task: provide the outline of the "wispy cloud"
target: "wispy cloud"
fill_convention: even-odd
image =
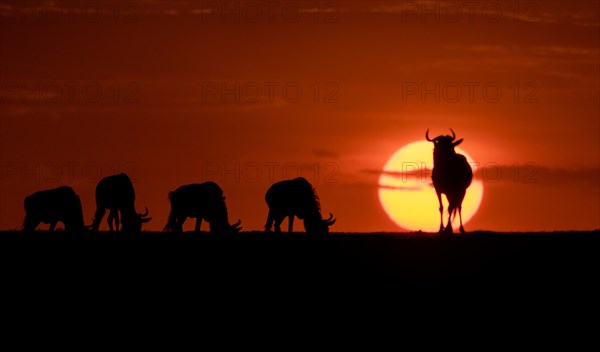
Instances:
[[[378,187],[382,189],[386,189],[398,191],[420,191],[425,187],[411,186],[396,186],[382,185]]]
[[[600,54],[600,49],[597,47],[586,47],[564,46],[533,46],[511,45],[492,45],[482,44],[480,45],[447,45],[443,48],[449,51],[461,51],[467,53],[482,54],[497,55],[524,56],[524,57],[533,55],[540,56],[545,56],[554,58],[558,55],[569,56],[565,58],[571,60],[575,57],[593,59],[597,59]]]
[[[414,0],[412,1],[375,1],[369,2],[370,7],[366,10],[371,13],[380,14],[400,15],[407,19],[411,18],[421,20],[428,18],[429,23],[438,22],[442,19],[449,23],[453,23],[457,19],[473,23],[484,21],[494,23],[501,20],[508,23],[563,24],[586,27],[599,27],[600,23],[594,14],[579,11],[574,13],[558,8],[549,8],[537,2],[525,2],[518,4],[511,2],[495,2],[491,3],[467,2],[451,2],[440,0]]]
[[[484,182],[484,184],[507,183],[515,183],[532,185],[554,185],[559,187],[566,184],[577,184],[583,187],[591,186],[596,188],[600,187],[598,180],[600,180],[600,169],[596,168],[577,168],[573,169],[561,168],[554,168],[538,165],[534,163],[529,163],[510,165],[503,165],[495,163],[488,163],[479,166],[474,173],[474,179]],[[404,181],[412,183],[416,181],[420,182],[427,181],[423,184],[431,184],[431,170],[427,169],[408,172],[385,171],[373,169],[362,169],[359,173],[369,175],[385,175]]]
[[[263,15],[284,11],[306,14],[320,13],[324,15],[333,13],[340,14],[344,13],[381,15],[395,15],[414,18],[428,15],[431,21],[433,14],[442,17],[448,17],[448,23],[453,24],[452,19],[459,15],[461,19],[475,22],[472,16],[477,15],[477,21],[500,17],[505,23],[528,23],[566,25],[585,27],[600,27],[600,22],[595,14],[579,10],[566,11],[562,8],[550,7],[543,3],[533,2],[524,2],[516,8],[514,2],[493,2],[494,7],[478,2],[451,2],[439,0],[355,1],[305,1],[254,1],[250,2],[238,1],[206,1],[186,0],[170,1],[144,0],[146,1],[123,2],[119,8],[120,15],[129,16],[163,16],[216,15],[238,11],[260,11]],[[45,0],[29,0],[27,1],[5,1],[0,4],[0,16],[7,17],[18,15],[31,15],[37,12],[56,12],[75,8],[79,11],[87,11],[92,14],[98,11],[97,5],[103,10],[110,11],[114,10],[114,2],[106,2],[106,6],[99,2],[85,2],[84,6],[75,2],[65,2]]]
[[[340,158],[340,154],[336,152],[329,150],[321,149],[317,149],[313,151],[313,155],[314,155],[318,157],[334,159],[338,159]]]

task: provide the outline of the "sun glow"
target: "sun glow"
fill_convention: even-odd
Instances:
[[[390,158],[384,167],[379,180],[379,197],[382,207],[388,215],[396,224],[404,229],[416,231],[438,232],[440,221],[438,209],[439,205],[431,177],[431,170],[433,166],[433,144],[426,141],[417,141],[409,144],[396,151]],[[468,189],[462,205],[462,214],[463,224],[467,223],[476,213],[481,203],[483,195],[483,183],[475,178]],[[456,152],[465,156],[475,172],[476,166],[472,158],[463,150],[456,147]],[[443,195],[444,213],[443,219],[445,227],[447,220],[447,199]],[[452,225],[456,231],[459,226],[458,214],[453,220]]]

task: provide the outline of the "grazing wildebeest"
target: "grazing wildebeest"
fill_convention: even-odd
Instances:
[[[206,220],[210,224],[210,233],[219,233],[223,234],[236,233],[241,230],[239,219],[234,225],[229,224],[227,209],[222,189],[214,182],[209,181],[199,184],[192,184],[181,186],[174,191],[169,193],[169,198],[171,206],[171,210],[168,221],[164,229],[165,231],[182,232],[184,223],[187,217],[196,218],[195,232],[199,232],[201,227],[202,219]]]
[[[59,221],[65,225],[65,231],[72,232],[79,232],[84,229],[83,216],[81,204],[79,197],[71,187],[65,186],[54,189],[40,191],[36,192],[25,198],[24,205],[26,214],[24,222],[24,231],[33,231],[41,222],[50,224],[49,231],[53,231]]]
[[[108,176],[100,180],[96,188],[96,204],[97,208],[93,220],[93,224],[89,227],[97,231],[107,208],[110,212],[107,220],[110,231],[113,231],[113,220],[117,231],[119,231],[119,212],[122,225],[121,230],[125,232],[141,232],[142,224],[152,220],[146,217],[149,209],[145,208],[145,214],[138,214],[135,210],[135,193],[133,185],[128,175],[123,173],[115,175]]]
[[[281,232],[280,226],[285,217],[289,217],[288,226],[289,232],[293,232],[293,224],[294,216],[304,220],[304,226],[307,234],[324,234],[329,232],[329,226],[333,225],[336,221],[331,213],[328,219],[323,219],[321,213],[319,199],[314,188],[305,178],[300,177],[295,179],[282,181],[276,183],[271,186],[266,193],[265,197],[269,210],[267,221],[265,228],[267,232],[271,230],[274,221],[275,225],[275,232]]]
[[[429,128],[426,133],[426,140],[434,143],[434,166],[432,172],[432,178],[434,187],[439,201],[440,223],[440,232],[446,231],[452,233],[451,217],[458,211],[460,222],[460,231],[464,234],[464,228],[462,222],[462,204],[467,189],[471,183],[473,176],[472,169],[466,158],[462,155],[455,152],[454,147],[462,143],[463,139],[454,142],[456,135],[451,128],[452,136],[439,136],[431,140],[428,134]],[[445,194],[448,201],[448,222],[446,228],[443,227],[443,208],[441,194]]]

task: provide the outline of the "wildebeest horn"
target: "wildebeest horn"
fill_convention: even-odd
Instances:
[[[450,141],[454,141],[456,136],[455,135],[454,131],[450,128],[450,130],[452,133],[452,140]]]
[[[144,217],[148,215],[149,212],[146,206],[145,208],[145,213],[143,214],[139,213],[141,214],[137,214],[141,217]]]
[[[239,220],[234,224],[230,225],[232,228],[236,228],[239,227],[240,223],[241,225],[241,220],[237,219]]]
[[[329,226],[333,225],[336,221],[336,219],[333,219],[333,215],[331,212],[330,215],[328,219],[324,220],[327,225]]]
[[[428,135],[429,129],[426,131],[426,140],[431,142],[433,140],[431,139],[430,139]]]

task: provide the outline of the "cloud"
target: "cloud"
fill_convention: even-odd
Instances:
[[[413,186],[394,186],[384,185],[380,185],[379,188],[381,189],[385,189],[401,191],[420,191],[424,188],[423,187]]]
[[[491,162],[479,164],[474,174],[474,179],[482,182],[485,184],[507,184],[514,183],[532,185],[553,185],[558,187],[569,184],[577,184],[583,187],[599,187],[598,181],[600,178],[600,169],[596,168],[578,168],[574,169],[545,167],[534,163],[527,163],[511,165],[504,165]],[[431,182],[431,170],[427,169],[407,172],[385,171],[374,169],[361,169],[360,174],[377,175],[385,175],[399,179],[406,180],[414,180]]]
[[[600,49],[596,47],[553,46],[530,46],[508,45],[490,45],[483,44],[479,45],[472,45],[464,46],[446,45],[445,49],[452,51],[460,51],[468,53],[496,55],[506,55],[511,57],[515,57],[515,55],[526,56],[532,56],[530,55],[549,57],[555,59],[557,55],[566,56],[569,61],[573,60],[573,57],[587,58],[596,60],[600,54]]]
[[[313,155],[319,157],[333,159],[339,159],[340,157],[339,153],[333,151],[322,149],[315,149],[317,150],[313,150]]]
[[[574,169],[545,167],[532,163],[509,165],[501,165],[493,163],[488,163],[479,167],[475,173],[475,178],[484,182],[484,184],[507,183],[554,186],[560,187],[569,184],[577,184],[583,187],[592,186],[598,189],[598,181],[600,178],[600,169],[596,168],[580,168]]]
[[[363,169],[359,171],[364,174],[375,175],[384,175],[400,179],[407,180],[409,179],[414,180],[423,181],[431,179],[431,170],[426,168],[426,169],[411,170],[403,172],[401,171],[388,171],[372,169]]]
[[[442,46],[447,53],[435,59],[414,65],[407,73],[420,71],[426,72],[432,68],[443,69],[447,72],[458,72],[462,74],[478,69],[485,70],[486,74],[504,76],[508,73],[522,72],[519,75],[527,75],[539,83],[545,79],[578,80],[580,84],[590,87],[597,86],[597,81],[594,76],[589,74],[589,66],[597,64],[600,54],[600,48],[587,45],[576,46],[558,45],[534,46],[510,44],[504,45],[499,44],[493,45],[482,44],[470,45],[454,45],[450,44]]]
[[[373,169],[361,169],[359,172],[361,173],[373,175],[379,175],[382,171],[383,170]]]
[[[439,0],[357,1],[346,2],[342,1],[322,2],[284,1],[280,2],[262,1],[222,1],[214,0],[204,1],[186,0],[170,1],[144,0],[146,1],[123,2],[119,7],[119,15],[133,17],[141,16],[201,16],[229,14],[237,16],[257,12],[263,17],[269,17],[271,13],[280,16],[282,12],[296,11],[300,14],[338,15],[343,13],[402,16],[406,20],[431,23],[437,18],[451,26],[459,15],[459,22],[476,24],[498,18],[506,23],[526,23],[575,26],[582,27],[599,27],[600,23],[594,13],[572,5],[567,7],[546,5],[535,2],[525,2],[516,9],[514,4],[499,2],[451,2]],[[67,2],[43,0],[6,0],[0,3],[0,17],[35,16],[49,12],[59,14],[69,11],[85,11],[92,15],[100,10],[110,17],[115,5],[111,2],[82,2]]]

